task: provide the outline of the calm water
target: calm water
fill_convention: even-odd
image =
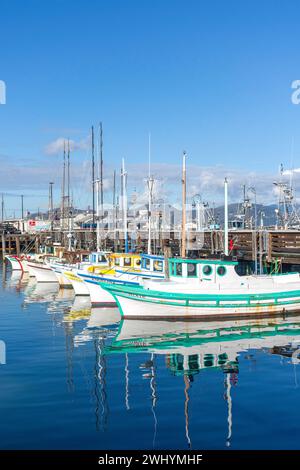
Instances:
[[[300,316],[271,321],[224,323],[176,323],[127,320],[121,324],[116,309],[91,309],[85,299],[74,300],[71,290],[58,291],[55,286],[37,285],[34,281],[6,272],[3,276],[0,291],[0,339],[6,343],[7,353],[6,364],[0,365],[0,440],[2,449],[223,449],[281,449],[300,448],[300,378],[297,349],[300,338]]]

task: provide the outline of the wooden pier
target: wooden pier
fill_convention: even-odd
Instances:
[[[278,261],[283,264],[300,265],[300,231],[294,230],[235,230],[229,231],[229,250],[231,255],[235,256],[238,260],[252,261],[256,259],[266,263]],[[2,233],[0,243],[0,249],[3,258],[6,254],[14,254],[18,255],[22,253],[39,252],[41,248],[48,247],[50,253],[53,246],[68,246],[67,234],[59,231],[52,232],[42,232],[34,234],[12,234]],[[216,255],[224,251],[224,234],[222,229],[202,232],[191,231],[187,235],[187,251],[207,256]],[[163,253],[166,247],[170,248],[173,255],[179,254],[181,238],[180,231],[174,232],[161,232],[152,238],[152,253]],[[75,232],[76,244],[76,249],[90,250],[95,247],[95,233],[89,230],[79,230]],[[122,232],[118,232],[115,238],[104,233],[102,237],[102,245],[103,249],[118,251],[123,251],[125,246],[124,239]],[[139,252],[147,251],[147,233],[140,231],[133,237],[129,237],[129,247]]]

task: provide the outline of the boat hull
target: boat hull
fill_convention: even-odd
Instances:
[[[281,315],[288,312],[300,312],[300,290],[280,291],[245,294],[222,294],[218,293],[212,294],[178,294],[156,291],[151,291],[141,288],[135,288],[117,287],[112,285],[108,285],[103,287],[108,290],[115,298],[120,310],[121,316],[125,318],[167,318],[188,319],[201,318],[206,319],[217,318],[256,317],[266,315]]]
[[[5,258],[10,264],[12,270],[17,271],[25,271],[23,264],[19,257],[15,256],[6,255]]]
[[[228,308],[204,308],[160,305],[148,303],[134,299],[126,299],[116,296],[116,299],[120,309],[121,316],[125,318],[132,318],[136,319],[141,318],[172,318],[183,319],[192,318],[196,319],[201,318],[206,319],[210,319],[214,317],[224,318],[233,318],[237,317],[250,318],[262,316],[268,314],[281,315],[288,312],[300,312],[300,303],[298,306],[292,305],[288,305],[249,307],[243,307],[227,309]]]
[[[107,291],[102,288],[100,284],[91,280],[85,279],[84,282],[88,290],[90,296],[91,304],[93,307],[98,306],[112,306],[110,307],[116,306],[116,301],[114,297]]]
[[[76,296],[89,296],[89,290],[86,284],[83,280],[83,279],[78,276],[75,272],[71,271],[64,271],[64,275],[70,282],[72,286]]]
[[[49,282],[58,283],[58,281],[56,275],[52,269],[48,266],[44,264],[40,264],[36,263],[36,264],[32,263],[28,263],[28,268],[30,268],[30,272],[36,277],[37,282]]]

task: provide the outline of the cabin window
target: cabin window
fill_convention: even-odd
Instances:
[[[101,263],[105,262],[106,260],[105,256],[103,255],[98,255],[98,262]]]
[[[226,273],[226,267],[224,266],[219,266],[217,269],[217,274],[220,276],[224,276]]]
[[[187,277],[197,277],[197,265],[194,263],[188,263],[187,266]]]
[[[120,258],[115,258],[114,260],[114,264],[117,266],[120,266]]]
[[[140,267],[141,263],[141,261],[138,257],[137,259],[135,259],[134,263],[135,267]]]
[[[163,270],[163,262],[161,261],[155,260],[153,266],[153,270],[157,272],[162,272]]]
[[[150,259],[147,258],[145,264],[145,268],[146,270],[150,270]]]
[[[176,263],[176,276],[182,276],[182,263]]]
[[[202,271],[205,276],[210,276],[212,272],[212,267],[210,265],[207,265],[203,266],[203,267]]]
[[[124,267],[130,267],[131,265],[131,258],[129,257],[125,257],[124,260]]]

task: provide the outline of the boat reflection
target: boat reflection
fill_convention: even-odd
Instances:
[[[94,341],[96,337],[96,339],[106,339],[115,335],[116,325],[121,319],[118,308],[116,307],[103,307],[95,308],[91,308],[89,317],[86,325],[84,329],[78,334],[74,336],[74,344],[78,346],[86,342],[90,341]]]
[[[233,409],[232,388],[237,384],[239,369],[239,354],[249,350],[262,350],[267,353],[290,357],[292,363],[299,363],[300,351],[300,316],[288,316],[283,318],[268,317],[259,319],[247,320],[201,322],[165,321],[125,319],[121,321],[118,332],[111,345],[105,347],[104,354],[116,354],[121,353],[125,355],[125,377],[126,387],[125,396],[126,408],[129,409],[129,353],[151,353],[150,359],[141,365],[144,370],[143,376],[150,378],[152,405],[155,426],[154,437],[156,433],[157,423],[155,412],[155,405],[157,400],[155,370],[155,359],[157,355],[164,355],[166,367],[170,370],[173,375],[182,376],[184,384],[183,388],[184,398],[185,431],[188,448],[192,448],[192,443],[189,427],[189,390],[195,376],[203,370],[214,368],[224,373],[224,399],[227,405],[227,435],[225,441],[227,447],[231,445],[233,429]]]
[[[91,307],[90,298],[86,297],[75,296],[72,304],[69,310],[68,310],[64,316],[64,322],[74,322],[82,320],[88,320],[91,315]]]
[[[29,278],[27,285],[24,292],[24,304],[39,303],[45,303],[54,301],[58,294],[59,289],[58,286],[52,283],[37,283],[34,278]]]

